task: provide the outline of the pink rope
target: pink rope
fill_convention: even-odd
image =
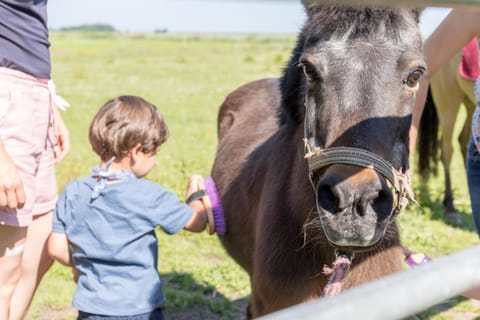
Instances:
[[[347,256],[342,255],[338,255],[331,268],[325,265],[323,269],[323,273],[329,277],[328,283],[324,289],[324,296],[333,296],[337,295],[342,291],[343,281],[346,275],[350,268],[351,262],[351,258]]]

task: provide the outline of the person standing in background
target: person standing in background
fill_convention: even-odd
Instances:
[[[69,133],[54,103],[65,101],[56,95],[54,86],[50,79],[51,70],[49,34],[47,26],[47,0],[0,0],[0,206],[0,320],[15,320],[24,318],[38,284],[53,262],[46,252],[46,241],[52,227],[52,214],[57,198],[57,189],[54,164],[62,160],[70,149]]]
[[[474,37],[480,35],[480,9],[474,7],[467,10],[462,8],[452,10],[441,23],[424,42],[423,51],[427,65],[427,75],[419,80],[419,89],[412,113],[412,124],[410,132],[410,153],[414,149],[417,135],[417,131],[425,103],[428,90],[428,82],[431,77]],[[466,158],[467,175],[472,211],[478,234],[480,234],[480,141],[480,114],[479,97],[477,93],[477,106],[472,121],[472,136],[470,139]]]
[[[424,42],[423,51],[427,65],[427,70],[426,77],[421,78],[419,85],[420,85],[412,112],[412,124],[410,132],[410,152],[415,149],[417,131],[421,116],[425,103],[428,90],[428,80],[462,48],[474,37],[480,35],[480,8],[473,7],[468,9],[460,8],[453,9],[441,23]],[[477,231],[480,235],[480,91],[480,77],[476,83],[476,110],[472,120],[472,135],[469,142],[466,161],[467,165],[467,177],[468,181],[472,212],[477,227]],[[466,297],[476,299],[480,299],[480,287],[477,287],[461,294]]]

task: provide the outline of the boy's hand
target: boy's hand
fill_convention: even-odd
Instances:
[[[203,180],[202,176],[198,175],[192,175],[191,177],[190,175],[189,182],[187,188],[186,195],[185,199],[189,199],[187,198],[199,190],[199,183]]]
[[[197,216],[199,213],[203,218],[202,226],[201,230],[205,229],[205,225],[207,225],[208,233],[211,235],[215,233],[215,225],[211,203],[209,198],[205,191],[205,188],[202,177],[198,175],[192,175],[189,180],[186,195],[186,203],[193,207],[196,212]],[[200,200],[201,205],[196,203],[196,200]],[[190,225],[186,228],[191,230]],[[200,210],[194,207],[201,208]]]

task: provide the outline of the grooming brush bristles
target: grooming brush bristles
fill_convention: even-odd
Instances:
[[[215,225],[216,232],[221,235],[226,234],[226,224],[224,216],[223,208],[219,193],[217,188],[215,182],[212,177],[206,177],[204,181],[205,190],[210,199]]]

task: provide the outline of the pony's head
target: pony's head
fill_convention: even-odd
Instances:
[[[363,250],[377,244],[383,237],[389,223],[399,210],[399,202],[404,200],[398,189],[409,188],[408,182],[396,183],[395,179],[403,180],[409,167],[408,141],[411,115],[419,80],[426,68],[421,49],[421,39],[418,27],[418,13],[412,10],[362,7],[338,7],[323,5],[306,5],[308,19],[297,41],[296,47],[281,82],[282,94],[282,121],[287,125],[294,125],[304,130],[306,156],[310,165],[310,178],[315,191],[318,214],[324,232],[330,243],[339,248],[354,250]]]

